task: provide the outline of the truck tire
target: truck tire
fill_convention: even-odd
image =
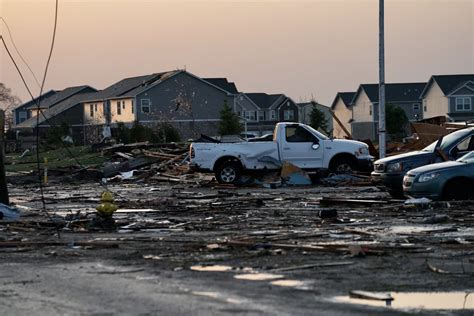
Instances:
[[[219,165],[215,170],[215,176],[217,181],[222,184],[236,184],[240,180],[242,172],[241,167],[239,163],[234,161],[228,161]]]
[[[353,160],[348,157],[336,157],[335,159],[331,161],[329,168],[333,173],[339,174],[343,174],[352,173],[355,169],[355,164]]]
[[[449,181],[444,187],[443,192],[442,199],[447,201],[452,200],[470,200],[474,199],[474,184],[470,181],[466,179],[460,178],[462,179],[454,179]]]

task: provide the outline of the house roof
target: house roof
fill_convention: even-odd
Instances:
[[[129,80],[128,85],[134,87],[116,95],[107,97],[107,98],[120,97],[133,97],[143,92],[148,89],[153,85],[155,85],[182,71],[179,70],[175,71],[170,71],[157,73],[147,76],[143,76],[149,78],[141,82],[139,81]],[[132,77],[128,79],[133,79]]]
[[[271,94],[271,95],[264,93],[245,93],[258,107],[263,108],[270,108],[279,98],[284,97],[284,94]]]
[[[72,96],[82,92],[85,90],[95,89],[87,85],[80,85],[82,86],[77,86],[69,87],[59,91],[55,91],[57,92],[46,98],[41,100],[40,105],[41,108],[48,108],[53,107],[64,100],[71,97]],[[27,108],[29,109],[33,109],[37,107],[37,105],[35,101],[34,103],[28,106]]]
[[[420,99],[420,94],[423,90],[426,85],[426,82],[417,82],[413,83],[385,83],[386,102],[404,102],[415,101]],[[379,102],[379,84],[361,84],[359,88],[353,98],[352,103],[354,103],[361,91],[364,90],[367,95],[369,99],[372,103]]]
[[[44,93],[40,96],[26,102],[20,105],[13,110],[14,111],[21,108],[28,108],[33,105],[35,105],[37,101],[41,98],[41,103],[42,103],[48,98],[52,96],[58,92],[59,91],[53,90],[49,90],[49,91]]]
[[[204,78],[202,79],[214,85],[232,94],[237,94],[239,93],[237,88],[234,82],[230,82],[225,78]]]
[[[352,101],[356,93],[357,92],[338,92],[331,106],[331,109],[335,109],[334,108],[337,102],[337,101],[340,97],[344,104],[347,108],[352,105]]]
[[[436,82],[444,94],[447,95],[455,89],[459,87],[459,85],[464,83],[468,81],[474,81],[474,74],[457,74],[453,75],[432,75],[428,83],[422,92],[420,98],[424,98],[423,97],[429,89],[429,88],[434,81]]]
[[[46,121],[63,112],[95,96],[98,92],[87,93],[77,94],[71,97],[64,100],[53,107],[47,109],[43,109],[40,115],[38,120],[39,124],[45,123]],[[35,116],[15,126],[15,128],[34,128],[37,124],[37,117]]]
[[[462,88],[465,87],[470,90],[474,91],[474,81],[468,80],[466,81],[460,82],[457,86],[452,89],[448,94],[449,95],[453,94],[453,93]]]

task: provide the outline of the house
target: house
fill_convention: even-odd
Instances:
[[[235,84],[224,78],[210,78],[204,79],[184,70],[178,70],[159,74],[147,83],[112,98],[107,98],[110,108],[110,123],[138,121],[143,124],[154,125],[166,122],[171,124],[179,130],[182,138],[198,137],[201,133],[212,135],[217,134],[218,124],[220,120],[220,112],[225,102],[231,107],[238,92]],[[131,112],[124,114],[127,104],[131,104]]]
[[[79,94],[94,92],[97,90],[87,85],[83,85],[81,86],[68,87],[62,90],[56,91],[52,90],[47,92],[43,94],[39,97],[25,103],[21,105],[13,110],[14,116],[14,125],[20,124],[30,118],[36,116],[38,109],[38,102],[40,107],[41,111],[44,111],[55,106],[60,103]]]
[[[361,84],[355,94],[352,101],[352,115],[351,132],[354,139],[367,139],[376,140],[378,133],[377,131],[379,95],[379,84]],[[386,105],[393,105],[402,108],[410,121],[415,121],[423,118],[423,110],[421,105],[422,101],[419,96],[427,84],[423,82],[417,82],[413,83],[389,83],[385,84],[386,98]]]
[[[138,87],[143,87],[160,78],[163,74],[152,74],[149,75],[126,78],[119,81],[100,91],[94,90],[89,93],[78,94],[70,98],[64,100],[53,107],[43,110],[38,119],[33,117],[15,127],[20,130],[34,129],[38,126],[44,135],[51,126],[59,125],[64,122],[70,126],[73,139],[77,142],[86,144],[100,140],[101,132],[104,125],[111,123],[111,117],[114,113],[114,119],[117,120],[134,122],[134,117],[126,116],[126,113],[132,112],[134,108],[133,104],[124,101],[122,102],[121,96]],[[120,100],[120,109],[124,112],[117,116],[118,107],[114,108],[118,101],[112,102],[114,100]]]
[[[95,89],[86,85],[81,86],[69,87],[62,90],[51,90],[34,99],[27,102],[19,106],[13,110],[14,121],[14,125],[20,124],[22,122],[36,115],[38,103],[39,103],[41,110],[44,110],[54,106],[59,103],[77,94],[86,93],[90,92],[95,91]]]
[[[30,118],[31,118],[31,113],[29,110],[30,106],[34,105],[38,102],[42,102],[53,95],[57,93],[58,92],[54,90],[50,90],[50,91],[43,93],[42,95],[20,105],[14,109],[12,110],[13,114],[13,124],[14,126]]]
[[[464,121],[474,119],[474,74],[461,74],[457,75],[432,75],[422,92],[420,97],[423,105],[423,114],[424,118],[432,118],[438,116],[447,116],[454,121]]]
[[[241,93],[236,96],[234,103],[234,111],[241,118],[243,123],[247,126],[247,130],[256,132],[260,135],[273,132],[273,130],[277,122],[285,121],[288,122],[298,122],[299,116],[297,104],[290,98],[283,94],[249,93]]]
[[[327,127],[325,131],[321,131],[328,135],[328,136],[332,136],[333,128],[333,120],[332,116],[330,112],[330,108],[327,106],[314,101],[309,102],[297,103],[299,114],[299,122],[310,125],[310,118],[314,107],[323,113],[325,118]]]
[[[149,125],[155,125],[165,122],[173,125],[178,128],[183,138],[195,137],[202,133],[215,135],[220,117],[220,109],[227,102],[231,107],[238,92],[235,84],[224,78],[210,78],[202,79],[184,70],[176,70],[135,77],[125,78],[100,91],[75,96],[58,103],[53,107],[45,108],[39,119],[39,128],[48,128],[54,125],[64,122],[71,126],[73,137],[76,141],[87,143],[97,140],[100,131],[106,124],[115,128],[119,122],[129,125],[136,121]],[[30,119],[18,125],[18,129],[36,128],[36,119]],[[92,132],[93,138],[89,136]]]
[[[338,92],[331,106],[331,110],[333,111],[339,122],[334,118],[332,118],[333,124],[333,138],[345,138],[348,136],[344,130],[344,127],[351,134],[352,112],[352,101],[356,93],[354,92]],[[341,128],[340,122],[343,126]]]

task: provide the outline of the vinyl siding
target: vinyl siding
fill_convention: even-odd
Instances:
[[[342,99],[339,97],[334,107],[334,112],[337,117],[348,131],[350,132],[351,130],[351,123],[349,122],[352,118],[352,111],[346,107],[346,106]],[[344,138],[347,136],[339,124],[334,118],[333,121],[333,137],[336,138]]]
[[[427,111],[423,113],[423,118],[430,118],[438,116],[445,116],[448,111],[448,98],[444,96],[444,94],[436,82],[433,82],[429,88],[423,100],[422,105],[424,108],[426,105]]]

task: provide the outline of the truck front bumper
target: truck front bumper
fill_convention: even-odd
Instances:
[[[357,162],[357,171],[365,172],[369,172],[373,171],[373,159],[358,159]]]

